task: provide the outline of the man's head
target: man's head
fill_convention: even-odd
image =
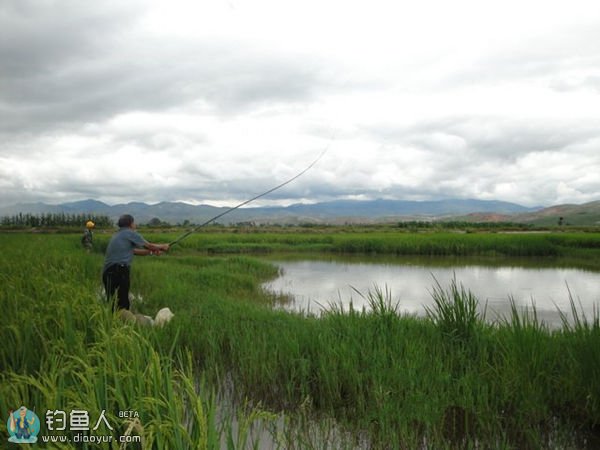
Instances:
[[[128,214],[125,214],[119,217],[118,224],[119,228],[125,228],[123,227],[129,228],[133,227],[134,221],[134,217]]]

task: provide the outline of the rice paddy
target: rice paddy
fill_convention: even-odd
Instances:
[[[345,230],[271,230],[242,233],[229,230],[209,230],[191,236],[164,257],[136,259],[132,271],[133,309],[151,316],[167,305],[176,316],[163,328],[137,326],[119,321],[102,300],[100,277],[104,247],[110,235],[97,235],[94,252],[88,254],[81,248],[78,235],[0,234],[3,251],[0,257],[0,298],[5,312],[0,318],[0,368],[0,410],[7,412],[26,404],[44,423],[47,411],[87,410],[93,423],[104,411],[112,429],[88,430],[86,442],[74,444],[76,433],[68,430],[53,432],[72,441],[50,445],[57,448],[231,448],[295,448],[452,449],[457,448],[538,449],[598,448],[600,433],[600,324],[597,316],[582,317],[573,298],[571,304],[576,320],[550,330],[535,316],[535,310],[521,311],[515,305],[510,316],[498,324],[486,323],[478,312],[478,301],[459,280],[449,286],[438,285],[433,288],[434,305],[423,319],[400,314],[391,294],[380,288],[366,294],[373,307],[368,311],[332,308],[319,318],[271,309],[276,299],[260,289],[261,283],[277,275],[275,267],[253,255],[283,251],[386,254],[503,255],[574,259],[596,266],[600,252],[600,236],[593,233],[504,234],[500,233],[410,233],[399,230]],[[170,240],[176,235],[143,235],[153,241]],[[104,434],[114,437],[111,443],[89,441]],[[5,422],[0,420],[0,434],[8,436]],[[53,434],[43,422],[40,436]],[[124,417],[123,411],[136,411],[137,417]]]

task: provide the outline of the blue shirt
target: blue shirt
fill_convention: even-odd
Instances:
[[[130,267],[134,254],[134,248],[139,247],[144,247],[147,242],[140,234],[128,227],[122,227],[112,237],[109,243],[106,251],[103,272],[109,267],[115,264],[123,264]]]

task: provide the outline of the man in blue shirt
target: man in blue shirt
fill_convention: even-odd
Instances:
[[[113,310],[118,309],[124,309],[129,310],[130,306],[129,298],[130,278],[130,268],[134,255],[144,256],[149,255],[158,255],[169,250],[169,244],[156,244],[148,242],[137,232],[133,216],[126,214],[120,217],[118,222],[119,230],[114,234],[109,243],[106,251],[102,277],[106,292],[107,300],[112,303]],[[118,300],[115,305],[113,298],[118,290]]]

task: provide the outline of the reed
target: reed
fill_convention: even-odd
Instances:
[[[102,252],[83,253],[75,236],[0,235],[5,251],[0,259],[1,300],[6,312],[0,319],[1,338],[13,344],[0,347],[0,408],[6,411],[24,404],[41,409],[87,408],[93,418],[105,409],[118,434],[142,434],[145,448],[256,448],[269,442],[275,448],[596,448],[600,418],[600,329],[597,318],[584,318],[573,300],[571,315],[561,329],[551,329],[538,319],[534,306],[523,312],[513,304],[511,316],[492,324],[484,321],[484,307],[457,279],[448,287],[435,284],[432,294],[437,303],[425,319],[402,314],[390,291],[376,287],[363,295],[370,300],[372,310],[343,309],[334,304],[320,317],[271,309],[274,299],[260,289],[261,282],[277,274],[273,266],[245,255],[205,255],[212,244],[227,240],[227,233],[192,236],[168,257],[137,259],[133,272],[133,290],[145,300],[133,306],[148,315],[167,305],[175,312],[175,319],[165,328],[142,329],[116,320],[98,297]],[[514,238],[469,235],[451,244],[450,236],[374,236],[371,244],[359,233],[347,236],[330,233],[326,235],[241,236],[239,244],[249,243],[290,248],[319,245],[340,249],[347,245],[389,251],[400,249],[427,251],[449,244],[457,251],[486,251],[494,246],[551,254],[594,251],[595,238],[576,235]],[[139,422],[118,418],[118,411],[125,408],[140,411]],[[541,249],[549,237],[555,250]],[[587,238],[591,247],[578,245]]]
[[[33,409],[44,423],[47,411],[61,411],[86,410],[92,420],[99,418],[102,410],[114,430],[102,429],[97,432],[113,439],[111,443],[83,442],[75,444],[75,439],[89,440],[93,433],[89,430],[80,432],[50,430],[43,424],[41,434],[65,438],[71,442],[53,443],[58,448],[188,448],[211,449],[221,448],[221,430],[228,430],[228,424],[218,422],[215,389],[200,382],[191,351],[177,346],[177,338],[164,347],[158,345],[155,331],[124,323],[111,313],[98,293],[100,259],[84,253],[66,237],[0,236],[4,250],[0,263],[3,285],[0,296],[4,312],[0,319],[1,338],[4,343],[0,350],[0,410],[7,411],[25,405]],[[131,444],[123,445],[117,440],[121,437],[141,436]],[[245,438],[245,429],[236,431],[235,438],[241,443]],[[120,411],[135,411],[136,417],[122,417]],[[0,422],[0,434],[8,436],[5,422]]]
[[[473,294],[461,284],[459,285],[454,276],[448,290],[444,289],[434,277],[435,284],[431,293],[434,304],[430,307],[426,307],[426,313],[429,319],[449,337],[458,339],[467,340],[471,339],[477,331],[477,328],[484,326],[485,316],[485,308],[482,313],[479,310],[479,301]]]
[[[312,252],[408,255],[448,255],[465,256],[469,255],[536,256],[552,258],[570,256],[584,257],[597,256],[600,251],[600,237],[597,233],[583,232],[569,232],[509,233],[493,232],[461,233],[448,231],[411,233],[394,228],[385,229],[375,228],[371,230],[364,228],[335,227],[322,229],[283,230],[274,233],[272,229],[255,229],[251,232],[243,233],[225,228],[216,232],[212,229],[200,230],[173,248],[175,252],[194,250],[211,254],[233,254],[266,253],[282,251],[295,251]],[[155,234],[157,240],[167,240],[175,238],[175,234]],[[102,247],[106,245],[108,239],[100,237],[97,242]]]

